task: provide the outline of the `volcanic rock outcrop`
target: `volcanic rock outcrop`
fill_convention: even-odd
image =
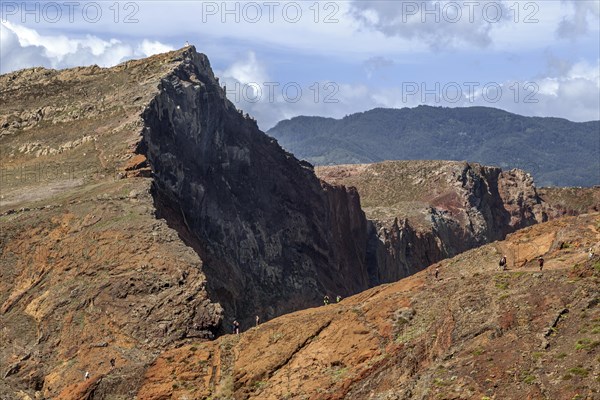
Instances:
[[[240,112],[226,98],[205,56],[191,50],[183,53],[183,60],[169,75],[161,80],[158,93],[143,114],[145,126],[139,152],[145,154],[152,169],[159,207],[167,207],[180,216],[190,239],[190,244],[200,252],[209,288],[231,317],[236,316],[250,323],[257,314],[268,318],[314,304],[326,293],[351,294],[368,287],[365,263],[366,222],[355,191],[320,183],[310,165],[303,164],[281,149],[275,140],[261,132],[254,121]]]

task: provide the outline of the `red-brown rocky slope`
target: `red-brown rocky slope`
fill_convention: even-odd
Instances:
[[[505,241],[492,243],[444,261],[396,283],[379,286],[331,305],[309,309],[280,317],[238,335],[227,335],[209,343],[192,344],[163,353],[146,372],[138,398],[148,400],[179,398],[198,399],[255,399],[266,400],[297,399],[327,400],[340,399],[453,399],[478,400],[487,399],[520,400],[524,399],[591,400],[600,397],[600,216],[596,214],[561,219],[527,228],[511,235]],[[497,261],[502,253],[511,256],[508,271],[498,270]],[[537,256],[545,257],[544,270],[539,272]],[[589,256],[590,247],[595,255]]]

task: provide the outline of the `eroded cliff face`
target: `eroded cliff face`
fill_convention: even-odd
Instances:
[[[175,70],[161,81],[158,94],[143,113],[145,128],[139,151],[146,155],[153,172],[155,194],[160,210],[171,209],[166,215],[180,215],[183,234],[204,260],[203,269],[208,278],[208,289],[216,300],[224,306],[228,322],[235,318],[247,325],[252,323],[255,315],[268,318],[319,303],[324,294],[345,296],[368,288],[365,260],[366,221],[356,192],[320,183],[310,165],[302,163],[281,149],[277,142],[260,131],[254,121],[240,112],[226,98],[210,67],[208,59],[191,48],[182,53],[182,61]]]
[[[531,176],[520,170],[503,171],[498,168],[458,162],[386,162],[386,163],[358,166],[323,167],[318,171],[322,178],[330,182],[357,186],[359,193],[365,193],[369,220],[367,263],[371,285],[394,281],[413,274],[433,263],[490,242],[504,239],[507,234],[547,219],[544,206],[538,195]],[[398,175],[403,176],[403,182],[394,182]],[[386,193],[381,198],[379,191]]]

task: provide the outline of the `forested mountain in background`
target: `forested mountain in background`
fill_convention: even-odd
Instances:
[[[419,106],[415,108],[389,109],[379,108],[347,116],[341,119],[303,116],[281,121],[267,132],[278,140],[281,145],[299,158],[304,159],[316,165],[325,165],[378,162],[385,160],[409,160],[420,159],[463,160],[499,166],[505,169],[516,167],[532,172],[538,186],[591,186],[600,184],[600,121],[578,123],[559,118],[527,117],[488,107],[450,108],[426,106]]]

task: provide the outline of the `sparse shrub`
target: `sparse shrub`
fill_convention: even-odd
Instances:
[[[587,377],[589,373],[590,372],[586,369],[581,367],[576,367],[569,369],[569,371],[568,371],[570,374],[579,376],[583,377]]]
[[[450,385],[450,382],[447,382],[442,379],[436,379],[438,378],[434,379],[433,384],[436,386],[442,387]]]
[[[343,378],[348,372],[348,367],[344,367],[342,368],[334,369],[332,372],[333,377],[335,381],[337,381]]]
[[[526,384],[531,384],[535,382],[535,377],[532,375],[528,373],[522,377],[522,381]]]
[[[270,338],[270,343],[272,344],[277,342],[284,337],[284,334],[280,332],[276,332],[272,334],[271,333],[269,340]]]
[[[258,382],[254,382],[252,386],[256,389],[260,390],[261,389],[266,386],[266,382],[262,381],[256,381]]]
[[[596,347],[600,345],[600,341],[593,341],[590,339],[584,338],[586,339],[581,339],[577,341],[576,346],[575,345],[576,350],[592,350],[596,348]]]
[[[494,279],[496,288],[503,290],[505,290],[509,288],[509,280],[512,278],[508,275],[496,275]]]
[[[478,356],[485,353],[485,349],[478,348],[474,350],[473,353],[474,356]]]

